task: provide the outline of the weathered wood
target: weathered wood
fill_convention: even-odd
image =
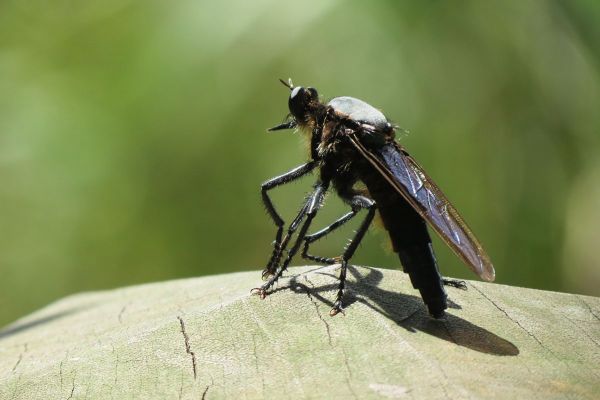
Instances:
[[[350,303],[346,315],[328,316],[335,289],[334,267],[292,268],[290,278],[282,280],[278,290],[263,301],[248,292],[259,283],[260,272],[247,272],[166,282],[66,297],[0,331],[0,399],[123,399],[354,398],[505,398],[509,399],[596,398],[600,395],[600,299],[469,281],[467,291],[448,288],[453,307],[445,321],[430,320],[421,301],[402,272],[367,268],[351,268],[349,292]]]

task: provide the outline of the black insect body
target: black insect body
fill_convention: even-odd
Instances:
[[[293,257],[302,246],[301,256],[307,259],[326,264],[340,263],[339,289],[330,315],[334,315],[343,310],[343,297],[348,263],[378,210],[405,272],[409,274],[413,286],[418,289],[432,316],[436,318],[442,317],[447,306],[444,283],[456,285],[454,281],[446,281],[440,276],[427,227],[427,222],[467,266],[486,281],[493,281],[495,276],[494,268],[484,249],[454,208],[435,184],[403,147],[395,141],[395,128],[380,111],[360,100],[350,97],[336,97],[326,104],[319,101],[317,91],[313,88],[295,87],[282,81],[291,91],[288,103],[290,112],[288,120],[269,131],[297,128],[311,136],[310,161],[282,175],[265,182],[262,186],[262,199],[277,228],[273,252],[263,273],[264,284],[253,291],[264,298],[269,290],[287,268]],[[268,195],[269,190],[307,174],[315,169],[319,169],[319,177],[301,210],[284,233],[284,222],[275,209]],[[330,233],[351,219],[362,209],[366,209],[366,217],[341,255],[333,258],[315,256],[308,253],[310,244]],[[350,211],[327,227],[315,233],[307,234],[312,221],[322,204],[324,195],[331,186],[350,207]],[[285,252],[296,230],[297,234],[290,248]],[[361,181],[368,190],[358,189]]]

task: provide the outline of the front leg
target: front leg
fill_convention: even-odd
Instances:
[[[321,206],[328,187],[328,183],[324,183],[318,182],[315,186],[314,190],[288,229],[288,232],[282,242],[281,249],[285,248],[291,237],[304,218],[306,217],[306,221],[302,225],[295,242],[289,251],[286,258],[283,263],[261,287],[253,289],[253,293],[258,294],[263,298],[266,297],[267,292],[286,270],[305,237],[307,231],[318,210]]]
[[[284,221],[276,210],[267,192],[276,187],[293,181],[305,175],[313,170],[316,165],[316,161],[310,161],[282,175],[271,179],[263,183],[261,187],[262,200],[267,211],[272,220],[277,227],[277,230],[274,242],[274,248],[270,258],[263,272],[263,278],[274,274],[280,258],[282,249],[282,238]]]

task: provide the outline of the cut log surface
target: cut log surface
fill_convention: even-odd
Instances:
[[[328,316],[337,285],[335,267],[302,267],[291,269],[274,292],[264,300],[250,294],[250,289],[260,284],[260,272],[245,272],[149,284],[107,291],[73,295],[56,302],[0,330],[0,399],[296,399],[312,398],[325,399],[437,399],[502,398],[511,399],[600,399],[600,298],[467,281],[468,290],[447,288],[451,307],[445,320],[432,320],[406,275],[399,271],[360,267],[350,268],[346,315]]]

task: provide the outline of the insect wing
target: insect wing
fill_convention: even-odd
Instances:
[[[495,272],[491,261],[482,246],[456,210],[438,187],[411,156],[397,143],[390,143],[374,150],[366,148],[355,135],[351,135],[350,140],[354,146],[369,162],[411,205],[433,228],[444,241],[463,261],[474,272],[485,281],[493,281],[495,277]]]

